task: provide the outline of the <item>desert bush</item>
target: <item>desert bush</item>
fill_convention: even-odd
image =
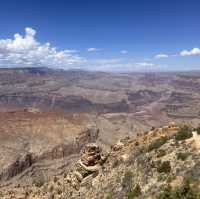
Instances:
[[[165,181],[167,178],[167,176],[162,174],[160,174],[157,179],[159,181],[157,182]]]
[[[181,152],[176,154],[178,160],[180,160],[185,161],[188,157],[190,154],[186,152],[185,153]]]
[[[169,185],[165,188],[164,189],[156,198],[157,199],[200,199],[200,195],[198,191],[193,188],[190,184],[189,181],[185,181],[180,187],[176,187],[175,189],[172,189]]]
[[[112,168],[115,168],[119,166],[120,164],[120,160],[116,158],[115,158],[112,163]]]
[[[127,199],[132,199],[137,197],[141,195],[141,189],[138,183],[134,188],[133,181],[133,173],[131,171],[127,171],[124,176],[122,183],[122,187],[124,188],[127,193]]]
[[[165,136],[166,137],[162,137],[157,139],[151,143],[148,147],[148,152],[152,151],[153,150],[158,149],[167,142],[168,138]]]
[[[54,176],[53,180],[55,184],[58,180],[58,177],[56,176]]]
[[[38,187],[42,187],[43,186],[45,182],[45,178],[43,174],[42,174],[35,176],[33,179],[33,184]]]
[[[66,178],[67,177],[67,173],[64,173],[63,177]]]
[[[156,198],[157,199],[172,199],[171,194],[172,190],[170,186],[166,186],[168,187],[165,187],[162,191]]]
[[[49,195],[49,199],[55,199],[55,193],[50,193]]]
[[[129,193],[132,189],[133,185],[133,173],[129,170],[125,172],[122,182],[122,187],[128,191]]]
[[[60,195],[61,195],[63,190],[62,191],[62,187],[57,187],[56,190],[57,194]]]
[[[28,198],[30,194],[30,192],[26,191],[25,192],[25,198]]]
[[[127,199],[133,199],[138,197],[142,194],[141,189],[141,188],[138,183],[134,188],[133,190],[128,193]]]
[[[171,169],[170,161],[165,161],[163,162],[162,162],[158,165],[157,170],[159,173],[168,173],[172,170]]]
[[[192,133],[192,129],[186,125],[184,125],[175,135],[175,140],[178,141],[179,141],[191,138],[193,136]]]
[[[200,125],[195,129],[193,130],[197,131],[197,134],[200,135]]]
[[[137,140],[135,143],[135,146],[139,146],[139,142]]]
[[[113,199],[112,193],[109,193],[106,197],[106,199]]]
[[[167,178],[167,183],[170,183],[177,178],[176,177],[175,175],[169,175]]]

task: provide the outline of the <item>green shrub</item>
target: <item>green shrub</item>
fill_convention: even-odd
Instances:
[[[170,186],[166,186],[168,187],[165,187],[161,193],[155,198],[157,199],[173,199],[171,195],[172,195],[172,190]]]
[[[199,191],[195,190],[190,184],[189,181],[185,181],[180,187],[176,187],[176,188],[172,190],[173,189],[169,186],[168,186],[165,188],[164,189],[156,198],[157,199],[200,199],[200,196]]]
[[[195,129],[193,130],[197,131],[197,134],[200,135],[200,126],[199,126]]]
[[[169,175],[167,178],[167,183],[170,183],[177,178],[176,177],[175,175]]]
[[[167,178],[167,176],[162,174],[160,174],[157,179],[159,181],[157,182],[165,181]]]
[[[175,135],[175,140],[178,141],[179,141],[191,138],[193,136],[192,133],[192,129],[186,125],[184,125]]]
[[[166,137],[162,137],[160,138],[159,138],[152,142],[148,147],[148,152],[150,152],[151,151],[159,148],[167,142],[168,138]]]
[[[157,168],[157,171],[160,173],[168,173],[172,170],[171,169],[170,161],[163,161],[165,162],[160,163]]]
[[[106,197],[106,199],[113,199],[112,193],[109,193]]]
[[[128,172],[127,170],[124,176],[122,182],[122,186],[125,190],[126,188],[126,191],[130,192],[132,190],[133,184],[133,173],[132,172],[128,170]]]
[[[185,161],[190,154],[188,153],[180,153],[182,152],[176,154],[178,160],[180,160]]]
[[[142,194],[141,189],[139,185],[140,184],[137,184],[132,191],[129,192],[127,196],[127,199],[133,199],[138,197]]]

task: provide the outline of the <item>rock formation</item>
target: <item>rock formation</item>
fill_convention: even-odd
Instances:
[[[75,168],[73,172],[72,172],[68,175],[67,180],[72,186],[73,187],[78,190],[81,184],[87,181],[88,178],[89,180],[91,176],[94,177],[96,176],[101,168],[102,164],[106,161],[107,157],[108,156],[103,155],[101,148],[96,144],[94,143],[90,143],[85,146],[81,153],[81,157],[77,163],[75,164]]]

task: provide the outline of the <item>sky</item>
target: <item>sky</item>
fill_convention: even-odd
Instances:
[[[200,70],[200,0],[0,0],[0,67],[44,67],[68,69],[98,70],[103,71],[143,71]]]

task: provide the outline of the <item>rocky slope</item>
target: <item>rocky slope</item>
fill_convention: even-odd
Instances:
[[[117,199],[146,198],[150,199],[171,198],[178,198],[195,199],[200,197],[199,164],[200,166],[200,147],[199,143],[200,137],[200,130],[184,125],[178,125],[172,123],[167,126],[154,129],[133,139],[127,137],[121,140],[107,151],[103,150],[96,144],[86,144],[83,148],[78,159],[64,168],[64,173],[51,176],[47,181],[42,175],[34,180],[31,184],[28,185],[18,181],[19,185],[13,184],[1,187],[1,194],[2,198],[36,198],[34,199],[64,198],[105,199],[115,198]]]

